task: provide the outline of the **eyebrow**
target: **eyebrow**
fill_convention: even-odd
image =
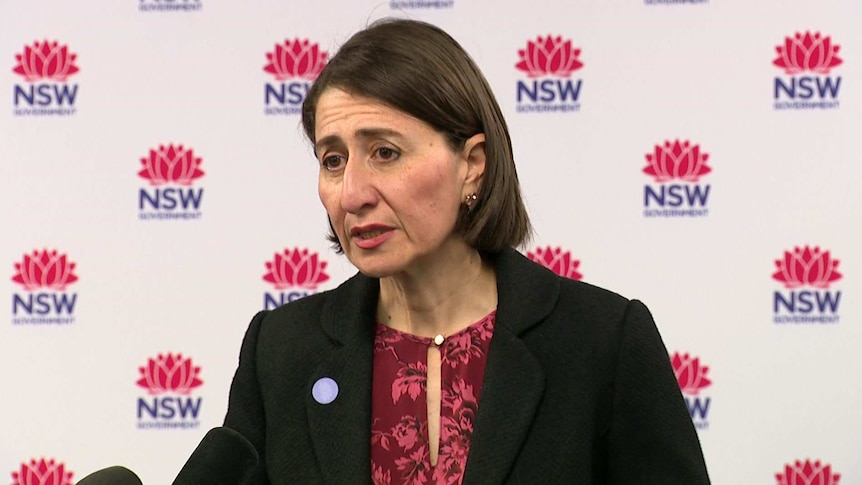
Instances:
[[[355,137],[369,139],[367,138],[393,137],[403,139],[404,135],[398,131],[386,128],[362,128],[357,130],[354,134]],[[315,144],[315,152],[317,152],[323,148],[332,146],[344,141],[337,135],[330,135],[318,140]]]

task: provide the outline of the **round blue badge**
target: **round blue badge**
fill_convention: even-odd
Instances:
[[[337,383],[332,379],[328,377],[319,378],[313,385],[312,390],[312,395],[315,400],[316,401],[321,404],[329,404],[335,400],[339,391]]]

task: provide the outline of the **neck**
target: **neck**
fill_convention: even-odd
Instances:
[[[381,279],[377,316],[379,322],[392,328],[418,336],[431,337],[438,335],[448,336],[476,322],[497,307],[496,279],[493,268],[483,260],[478,252],[464,243],[457,243],[454,249],[436,257],[433,262],[426,264],[424,269],[415,269]]]

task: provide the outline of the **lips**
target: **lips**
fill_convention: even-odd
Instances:
[[[373,231],[363,232],[355,236],[361,239],[367,240],[368,239],[372,239],[388,231],[380,230],[377,230]]]
[[[391,226],[375,225],[358,226],[354,227],[350,230],[350,235],[355,238],[364,239],[371,239],[391,230],[392,230]]]
[[[361,248],[366,249],[372,249],[379,246],[388,239],[392,232],[393,228],[388,226],[377,224],[371,224],[362,226],[356,226],[350,229],[350,235],[356,245]]]

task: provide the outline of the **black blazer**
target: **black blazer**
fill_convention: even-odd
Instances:
[[[665,348],[646,306],[599,288],[558,276],[511,249],[491,258],[497,271],[498,297],[497,315],[463,484],[701,485],[709,483],[699,441],[675,379]],[[247,436],[261,455],[252,484],[358,484],[371,482],[370,456],[371,386],[374,328],[379,281],[358,274],[333,290],[313,295],[254,317],[245,336],[231,389],[225,425]],[[340,387],[335,401],[322,405],[312,397],[311,386],[322,377],[331,377]]]

